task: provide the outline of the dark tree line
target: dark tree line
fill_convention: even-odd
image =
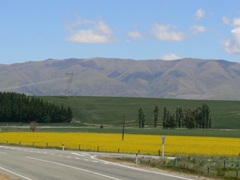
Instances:
[[[69,107],[59,106],[52,103],[46,102],[45,102],[40,98],[33,96],[28,96],[24,94],[20,94],[11,92],[0,92],[0,122],[18,122],[29,123],[33,121],[37,121],[39,123],[55,123],[68,122],[73,118],[73,114],[71,109]]]
[[[208,105],[204,104],[202,106],[195,109],[196,110],[188,109],[176,108],[176,110],[175,117],[173,113],[172,115],[164,106],[163,115],[163,128],[186,128],[190,129],[195,128],[200,128],[204,129],[211,128],[212,123],[211,125],[210,109],[209,109]]]
[[[163,108],[162,125],[164,129],[185,128],[191,129],[196,128],[200,128],[204,129],[211,128],[211,123],[210,110],[207,104],[202,104],[202,106],[195,109],[185,109],[177,107],[175,113],[171,113],[166,107]],[[138,111],[138,122],[139,128],[144,128],[145,124],[145,115],[142,107],[140,107]],[[157,128],[159,117],[158,119],[159,113],[159,106],[155,104],[155,107],[153,111],[153,126]]]

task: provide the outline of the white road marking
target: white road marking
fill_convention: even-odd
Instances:
[[[71,154],[79,156],[85,156],[89,154],[84,153],[78,154],[80,153],[71,153]]]
[[[96,160],[101,161],[104,163],[106,163],[118,166],[124,167],[126,168],[135,170],[140,171],[151,173],[157,174],[170,177],[181,179],[186,180],[194,180],[192,179],[183,177],[169,174],[156,172],[155,171],[151,171],[138,168],[133,167],[120,164],[106,161],[105,160],[97,159],[96,156],[91,156],[91,158]]]
[[[25,157],[30,159],[44,162],[57,165],[70,168],[73,169],[74,169],[90,173],[100,176],[105,177],[111,179],[118,180],[122,180],[111,176],[110,176],[99,173],[85,169],[79,168],[77,167],[64,164],[55,162],[42,159],[40,159],[32,157],[26,156],[28,157]]]
[[[4,170],[5,171],[20,177],[27,180],[33,180],[29,178],[21,175],[12,171],[8,170],[4,168],[0,167],[0,169]]]

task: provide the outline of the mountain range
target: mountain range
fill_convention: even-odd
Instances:
[[[8,65],[4,64],[0,64],[0,91],[11,91],[33,95],[48,96],[46,95],[56,96],[60,95],[75,96],[108,96],[131,97],[177,98],[178,99],[206,99],[229,100],[240,100],[240,63],[221,60],[208,60],[188,58],[170,61],[160,60],[137,60],[109,58],[100,58],[80,59],[73,58],[64,60],[50,59],[40,61],[33,61]]]

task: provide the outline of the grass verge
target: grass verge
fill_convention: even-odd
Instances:
[[[139,166],[144,167],[158,168],[159,169],[168,170],[176,172],[185,174],[201,176],[220,179],[235,180],[240,179],[240,156],[205,156],[190,155],[186,156],[180,156],[172,158],[164,158],[160,157],[159,159],[148,157],[144,157],[138,158]],[[136,158],[131,158],[119,157],[114,160],[135,164]]]

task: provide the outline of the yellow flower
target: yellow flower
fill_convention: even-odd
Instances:
[[[0,143],[19,144],[28,146],[43,147],[56,147],[61,148],[63,144],[65,148],[76,150],[82,150],[99,151],[110,152],[131,153],[135,153],[139,151],[142,154],[152,154],[157,155],[162,148],[162,143],[161,136],[155,135],[140,135],[126,134],[123,142],[121,134],[110,134],[88,133],[62,133],[20,132],[2,132],[0,135]],[[166,136],[165,145],[165,154],[168,155],[194,154],[199,155],[199,154],[206,155],[238,155],[240,152],[240,138],[229,138],[207,137],[179,136]]]

